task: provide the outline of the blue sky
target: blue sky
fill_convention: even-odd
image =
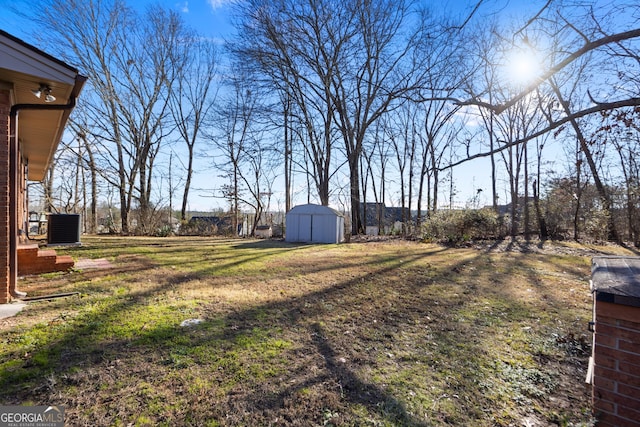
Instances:
[[[142,9],[147,5],[157,3],[167,8],[180,12],[187,23],[204,35],[211,37],[224,37],[231,33],[232,29],[229,13],[231,3],[235,0],[193,0],[187,1],[165,0],[131,0],[127,2]],[[0,29],[1,29],[29,43],[34,29],[30,23],[17,15],[14,10],[19,10],[31,2],[27,0],[0,0]]]
[[[231,4],[240,0],[186,0],[182,1],[170,0],[129,0],[128,3],[143,9],[147,4],[157,3],[181,13],[186,22],[205,36],[222,38],[231,34],[233,30],[230,17]],[[0,28],[28,42],[34,29],[32,25],[15,14],[12,10],[19,10],[32,2],[28,0],[0,0]],[[521,12],[539,7],[536,1],[514,0],[484,0],[478,14],[484,17],[496,14],[507,14]],[[456,15],[465,15],[471,11],[478,0],[446,0],[442,1],[428,0],[422,0],[426,3],[431,3],[433,7]]]
[[[185,21],[205,36],[224,38],[232,32],[232,27],[229,16],[230,6],[233,0],[196,0],[177,2],[170,0],[163,0],[160,3],[169,8],[174,8],[182,13]]]
[[[168,0],[130,0],[129,3],[141,9],[150,4],[156,3],[181,13],[185,21],[203,36],[221,40],[231,35],[233,31],[231,19],[232,3],[239,0],[188,0],[184,1]],[[459,205],[467,202],[475,195],[478,188],[486,190],[481,195],[480,205],[489,203],[489,174],[488,159],[475,161],[454,170],[454,177],[457,193],[455,200]],[[0,0],[0,29],[37,46],[32,34],[37,30],[31,23],[12,12],[30,4],[30,0]],[[511,0],[484,0],[483,5],[478,12],[476,19],[482,19],[492,17],[497,14],[506,18],[518,13],[532,13],[539,4],[535,1]],[[444,1],[427,0],[437,9],[462,19],[471,12],[477,0],[454,0]],[[192,209],[209,210],[224,206],[224,201],[207,197],[198,197],[198,191],[192,191]],[[195,175],[194,189],[211,186],[211,165],[202,165],[201,172]],[[446,203],[444,199],[449,199],[443,195],[440,203]],[[391,203],[398,203],[393,195]],[[202,192],[211,194],[212,190]],[[306,201],[306,195],[300,197]],[[179,202],[177,197],[174,206]]]

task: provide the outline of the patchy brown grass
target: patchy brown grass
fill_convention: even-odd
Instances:
[[[495,426],[591,425],[589,389],[584,383],[591,338],[586,328],[592,310],[588,284],[591,256],[602,253],[628,253],[620,248],[563,244],[490,243],[459,248],[400,241],[311,246],[269,241],[164,238],[86,238],[83,247],[65,250],[76,258],[108,258],[114,268],[26,278],[19,285],[32,296],[77,291],[81,296],[32,303],[17,317],[0,320],[0,404],[57,404],[66,406],[67,425],[322,426],[437,426],[452,425]],[[187,319],[200,319],[204,322],[188,327],[179,326]]]

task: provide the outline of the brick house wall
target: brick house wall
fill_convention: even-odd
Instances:
[[[610,257],[599,257],[593,259],[592,288],[594,292],[594,336],[592,362],[592,394],[593,412],[598,422],[597,427],[640,427],[640,258]]]
[[[42,180],[50,164],[50,160],[60,141],[66,123],[86,80],[75,68],[0,29],[0,128],[0,207],[0,274],[2,282],[0,286],[0,304],[10,302],[12,296],[21,297],[25,294],[16,289],[19,269],[18,253],[28,241],[27,229],[28,223],[27,179]],[[56,91],[54,100],[34,96],[37,90]],[[41,264],[46,257],[38,253],[37,264]],[[22,271],[29,266],[30,260],[24,261]],[[14,135],[10,135],[12,125],[17,127]],[[21,118],[19,111],[29,110]],[[12,107],[17,115],[11,117]],[[28,160],[29,170],[25,169]],[[13,144],[17,139],[19,146]],[[58,269],[57,258],[54,263]]]
[[[10,91],[5,89],[0,89],[0,131],[0,275],[2,282],[0,285],[0,303],[4,303],[8,302],[10,298],[9,293],[10,272],[9,268],[10,264],[9,243],[9,192],[10,188],[9,169],[9,142],[10,112],[11,104]]]
[[[640,426],[640,307],[628,306],[599,301],[596,303],[595,316],[596,329],[594,355],[593,404],[599,427],[612,426]]]

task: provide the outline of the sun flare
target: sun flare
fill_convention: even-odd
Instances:
[[[540,74],[541,68],[540,63],[533,52],[520,51],[513,53],[509,61],[508,74],[509,79],[514,83],[520,85],[525,85],[533,82]]]

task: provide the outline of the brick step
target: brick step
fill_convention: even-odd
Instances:
[[[26,256],[24,257],[36,256],[39,250],[39,246],[36,244],[31,244],[29,245],[18,245],[17,249],[19,257],[20,256]]]
[[[38,245],[20,245],[18,248],[18,275],[32,275],[53,272],[66,271],[74,266],[74,262],[71,256],[58,256],[54,250],[40,250]]]
[[[55,250],[39,250],[37,253],[37,258],[40,259],[46,259],[55,258],[57,255]]]
[[[55,263],[57,270],[55,271],[65,271],[73,267],[75,263],[72,257],[70,256],[56,256],[56,260]]]

